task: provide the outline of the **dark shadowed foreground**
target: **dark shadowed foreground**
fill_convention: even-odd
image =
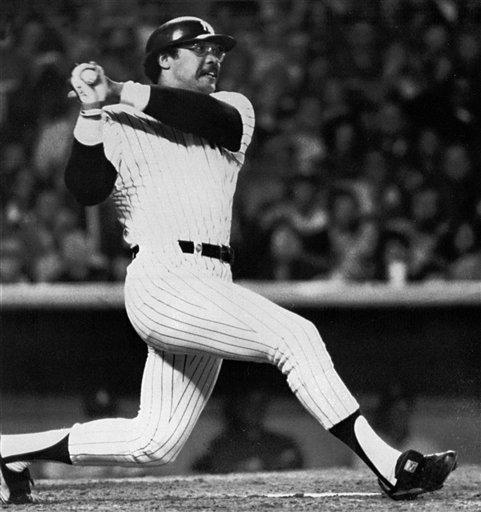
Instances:
[[[35,490],[41,501],[38,505],[7,507],[12,510],[47,511],[51,512],[78,511],[148,511],[152,510],[173,511],[264,511],[343,511],[356,509],[356,511],[412,510],[421,511],[455,511],[459,510],[477,512],[481,511],[481,468],[477,466],[462,466],[449,477],[444,489],[417,499],[415,502],[394,502],[380,495],[376,482],[367,471],[337,469],[281,473],[268,473],[216,476],[199,476],[97,480],[59,481],[38,481]]]

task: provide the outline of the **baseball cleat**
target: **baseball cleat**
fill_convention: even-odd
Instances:
[[[381,488],[388,496],[395,500],[412,500],[421,494],[438,490],[442,488],[445,481],[449,474],[456,469],[457,463],[457,453],[454,451],[448,451],[440,453],[425,455],[413,450],[407,450],[400,455],[396,464],[395,475],[397,481],[394,486],[380,479],[378,481]]]
[[[5,504],[22,504],[35,503],[36,499],[32,496],[31,489],[31,485],[33,481],[30,475],[29,469],[27,468],[20,472],[15,472],[9,469],[4,462],[0,458],[0,503]]]

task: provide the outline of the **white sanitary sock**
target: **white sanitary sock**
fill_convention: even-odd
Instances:
[[[360,416],[355,419],[354,431],[359,444],[367,456],[380,473],[393,485],[396,483],[395,472],[395,465],[401,453],[387,444],[377,435],[363,416]]]

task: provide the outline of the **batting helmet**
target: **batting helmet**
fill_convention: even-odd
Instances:
[[[199,41],[210,41],[219,44],[227,51],[231,50],[235,46],[236,42],[234,38],[230,36],[222,34],[216,34],[212,26],[200,18],[189,16],[186,16],[173,19],[163,24],[154,31],[150,36],[146,44],[146,57],[144,63],[145,75],[154,82],[157,81],[160,70],[157,61],[157,57],[162,51],[177,47],[183,44]]]

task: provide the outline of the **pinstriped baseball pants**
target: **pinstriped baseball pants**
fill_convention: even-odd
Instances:
[[[204,261],[199,260],[199,269],[194,266],[161,268],[145,258],[136,258],[129,268],[125,289],[126,310],[132,324],[149,348],[141,389],[141,401],[138,416],[132,419],[105,419],[75,425],[70,433],[69,450],[74,464],[89,465],[160,465],[173,461],[190,434],[214,387],[223,358],[275,364],[285,375],[290,388],[308,411],[327,429],[338,423],[357,410],[359,406],[336,372],[319,333],[311,322],[232,282],[228,265],[215,261],[212,268],[206,270]]]

